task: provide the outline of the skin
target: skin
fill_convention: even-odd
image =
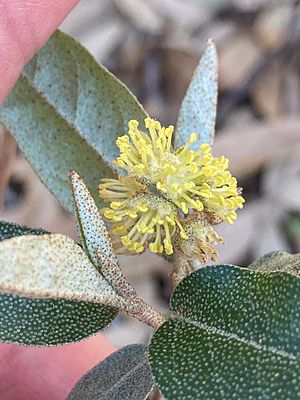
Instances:
[[[54,31],[79,1],[77,0],[0,0],[0,102],[2,102],[8,94],[17,80],[23,67],[46,42]]]
[[[69,345],[54,347],[29,347],[19,346],[12,344],[0,344],[0,400],[63,400],[79,378],[95,365],[105,358],[109,354],[115,350],[103,334],[99,334],[82,342]]]
[[[87,371],[113,351],[113,347],[101,333],[83,342],[65,346],[45,348],[23,347],[11,344],[0,344],[0,400],[63,400],[77,380]],[[0,0],[0,103],[2,103],[17,80],[23,67],[46,42],[54,31],[78,2],[78,0]]]

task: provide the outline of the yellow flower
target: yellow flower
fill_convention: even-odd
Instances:
[[[117,166],[127,171],[127,177],[119,176],[118,180],[110,179],[104,179],[100,185],[100,195],[106,202],[110,203],[110,207],[102,210],[105,217],[112,222],[112,233],[119,238],[119,251],[137,253],[142,252],[147,246],[152,252],[159,253],[173,254],[174,239],[180,237],[182,243],[189,243],[191,230],[187,226],[187,221],[191,220],[191,214],[199,213],[203,222],[206,215],[215,221],[225,221],[232,223],[237,217],[235,210],[243,207],[244,200],[237,185],[237,181],[228,170],[228,160],[224,157],[213,158],[209,144],[201,144],[196,152],[188,147],[197,140],[197,135],[192,133],[187,143],[175,151],[172,146],[173,125],[165,128],[157,121],[146,117],[145,124],[149,134],[138,129],[138,122],[134,120],[129,121],[129,129],[128,134],[117,138],[117,145],[120,150],[120,155],[115,162]],[[193,253],[209,254],[214,258],[212,249],[202,245],[202,249]],[[213,241],[217,236],[209,235],[206,242]]]
[[[112,221],[112,234],[115,236],[120,236],[122,246],[117,249],[122,253],[126,252],[126,249],[134,253],[139,253],[143,251],[148,244],[151,251],[155,253],[160,253],[164,252],[169,255],[173,253],[173,248],[171,239],[177,229],[181,233],[182,237],[187,238],[179,219],[177,208],[169,201],[157,195],[150,193],[146,185],[142,184],[135,177],[126,177],[120,176],[119,180],[109,179],[104,179],[102,184],[99,185],[101,197],[110,203],[110,208],[106,208],[102,210],[103,214],[107,220]]]

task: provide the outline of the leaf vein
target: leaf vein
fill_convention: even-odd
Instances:
[[[103,395],[109,395],[112,391],[113,393],[114,388],[120,386],[122,382],[126,381],[127,377],[135,373],[138,369],[142,368],[145,363],[146,366],[146,360],[142,360],[141,362],[137,364],[134,368],[125,373],[122,377],[109,388],[103,392]]]
[[[297,357],[293,354],[283,350],[275,348],[276,347],[266,345],[259,343],[254,340],[245,339],[234,333],[225,331],[225,330],[219,328],[195,321],[189,319],[182,316],[181,320],[192,325],[196,327],[207,331],[208,332],[216,334],[239,342],[254,348],[257,350],[270,352],[293,361],[297,361]]]

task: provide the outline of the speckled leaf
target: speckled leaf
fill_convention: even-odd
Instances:
[[[185,144],[192,132],[198,133],[199,140],[190,146],[195,149],[202,143],[213,143],[216,116],[217,96],[217,55],[215,45],[213,41],[209,40],[204,52],[196,69],[181,106],[177,122],[174,140],[174,147],[177,148]]]
[[[248,268],[253,270],[270,272],[271,271],[282,271],[290,273],[300,277],[300,253],[296,254],[290,254],[286,252],[282,251],[272,251],[259,258],[250,264]]]
[[[0,291],[5,292],[28,296],[44,298],[59,298],[89,301],[105,304],[118,298],[115,291],[90,262],[83,250],[73,240],[66,236],[58,234],[51,234],[38,236],[28,235],[13,238],[0,242],[0,268],[1,272],[0,281]]]
[[[99,258],[97,255],[97,250],[99,249],[110,259],[112,263],[118,264],[118,260],[113,250],[110,238],[106,227],[94,200],[82,179],[75,171],[71,171],[69,176],[75,205],[75,209],[79,231],[83,245],[92,262],[95,266],[99,266]]]
[[[89,302],[78,301],[59,299],[38,299],[9,294],[0,294],[0,341],[5,342],[39,346],[50,345],[60,345],[79,341],[104,329],[115,317],[117,313],[117,309]]]
[[[154,383],[148,362],[147,349],[145,345],[136,344],[127,346],[109,356],[106,360],[96,366],[79,380],[66,399],[68,400],[145,400],[152,388]]]
[[[42,235],[48,233],[50,233],[42,229],[38,228],[32,228],[24,225],[16,224],[5,221],[0,221],[0,241],[14,237],[19,236],[31,234],[29,235]]]
[[[174,312],[174,319],[168,321],[157,330],[152,339],[149,351],[150,362],[155,379],[167,400],[198,399],[212,400],[235,399],[258,399],[291,400],[300,397],[300,280],[290,274],[279,272],[268,273],[258,272],[231,266],[210,266],[197,271],[181,282],[172,295],[171,306]]]
[[[78,340],[98,331],[109,323],[116,315],[119,298],[115,291],[97,271],[80,247],[71,239],[65,236],[56,234],[38,236],[30,235],[16,237],[0,242],[0,287],[1,297],[0,326],[0,340],[29,344],[56,344]],[[73,326],[77,323],[78,327],[71,330],[68,326]],[[33,336],[30,342],[30,332]]]
[[[83,176],[88,187],[100,204],[99,198],[96,194],[97,185],[102,177],[114,176],[111,161],[118,155],[115,143],[117,136],[124,134],[128,120],[134,118],[142,121],[146,114],[133,95],[112,75],[95,61],[93,57],[77,42],[62,32],[57,31],[39,53],[28,65],[4,104],[0,109],[0,119],[15,137],[20,147],[41,179],[68,210],[72,209],[71,197],[67,184],[67,173],[74,168]]]

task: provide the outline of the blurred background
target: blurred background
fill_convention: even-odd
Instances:
[[[214,149],[215,156],[223,154],[230,159],[230,170],[244,189],[246,204],[233,226],[222,224],[217,231],[224,237],[226,245],[219,247],[219,262],[246,266],[259,256],[272,250],[300,251],[300,7],[297,1],[243,0],[82,0],[60,28],[81,42],[103,64],[125,83],[142,102],[149,114],[165,124],[175,124],[180,104],[207,39],[212,37],[217,45],[219,57],[219,101]],[[0,128],[0,219],[26,224],[69,235],[77,239],[74,217],[64,211],[55,199],[41,183],[8,134]],[[146,253],[136,257],[122,257],[122,265],[128,278],[146,300],[162,310],[166,309],[171,290],[168,279],[170,265],[160,257]],[[142,324],[121,315],[106,331],[111,341],[118,346],[148,339],[149,331]]]

